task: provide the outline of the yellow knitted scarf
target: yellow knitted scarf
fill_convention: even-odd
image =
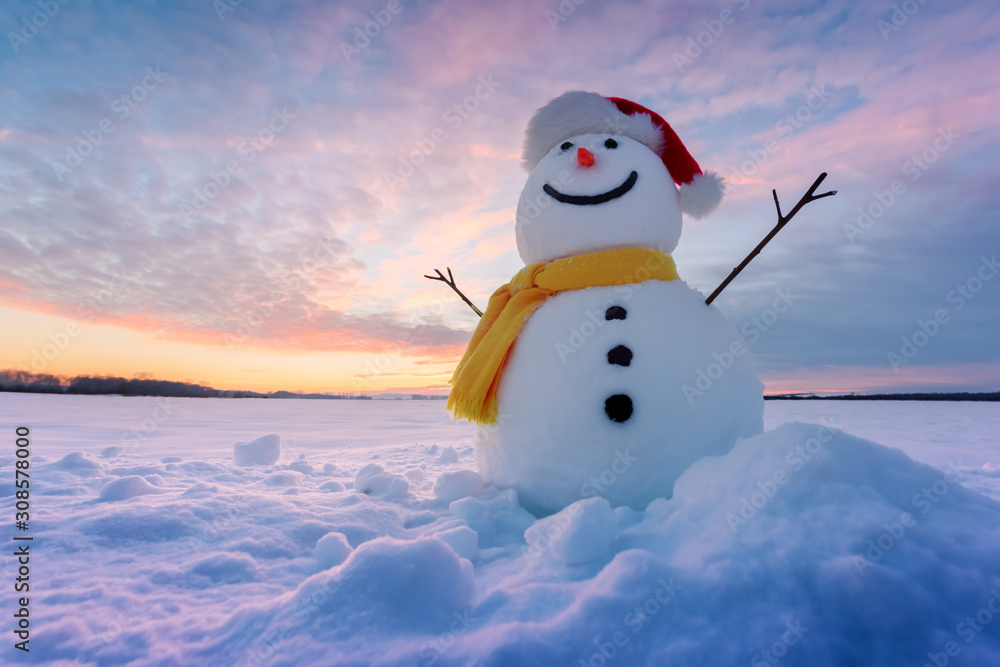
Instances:
[[[660,251],[647,248],[622,248],[590,253],[527,266],[518,272],[509,283],[498,288],[491,297],[486,310],[473,334],[466,351],[450,381],[453,386],[446,405],[456,418],[466,418],[479,423],[494,423],[497,417],[497,392],[503,366],[520,331],[535,309],[549,297],[559,292],[601,286],[613,286],[641,282],[653,279],[667,281],[679,279],[671,256]]]

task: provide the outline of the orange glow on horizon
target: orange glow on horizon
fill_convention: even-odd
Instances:
[[[339,340],[336,351],[312,348],[271,348],[245,344],[232,346],[163,338],[164,330],[144,331],[136,329],[151,322],[143,317],[122,318],[134,328],[126,329],[95,322],[79,322],[54,314],[0,308],[0,315],[6,323],[0,347],[0,368],[71,377],[79,375],[131,377],[149,372],[155,379],[198,383],[222,390],[317,392],[360,394],[396,393],[445,394],[450,390],[448,381],[466,345],[404,348],[362,338],[354,331],[347,341]],[[898,373],[887,367],[836,367],[798,370],[762,376],[766,395],[789,394],[910,393],[928,391],[963,391],[963,386],[973,383],[989,387],[1000,375],[1000,364],[957,364],[939,367],[902,367]],[[336,332],[306,335],[283,344],[317,344],[313,337],[334,336]]]
[[[0,368],[73,377],[78,375],[132,377],[140,373],[150,373],[155,379],[203,384],[220,390],[278,391],[352,393],[420,393],[444,388],[465,346],[433,350],[406,350],[369,340],[368,351],[329,351],[273,349],[242,345],[207,345],[161,339],[156,333],[122,329],[101,324],[83,323],[55,315],[0,308],[0,315],[6,324],[0,342]]]

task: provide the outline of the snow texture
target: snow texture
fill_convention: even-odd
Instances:
[[[322,569],[327,569],[342,564],[352,551],[351,545],[343,534],[338,532],[331,532],[319,539],[316,544],[315,551],[316,560]]]
[[[616,516],[605,498],[590,498],[577,502],[558,513],[535,522],[524,534],[530,556],[548,556],[564,565],[580,565],[598,560],[607,554],[616,532]]]
[[[443,463],[455,463],[458,459],[458,454],[456,450],[452,447],[444,447],[440,452],[439,461]]]
[[[265,466],[274,464],[281,456],[281,437],[277,434],[269,434],[248,442],[236,442],[233,447],[234,459],[237,465],[244,466],[261,465]]]
[[[409,488],[409,483],[405,477],[385,471],[380,465],[371,462],[357,473],[354,484],[355,490],[365,494],[389,498],[401,498],[406,496]]]
[[[458,555],[471,561],[477,560],[479,552],[478,533],[467,526],[463,525],[436,533],[435,532],[434,536],[450,546]]]
[[[113,501],[126,500],[147,494],[158,493],[157,489],[141,476],[133,475],[116,479],[109,482],[102,487],[99,494],[99,499],[103,501]]]
[[[1000,405],[768,403],[767,432],[738,442],[727,454],[697,460],[677,478],[671,498],[657,498],[642,508],[614,507],[601,497],[581,498],[556,514],[538,519],[523,508],[514,489],[476,486],[472,472],[471,427],[452,423],[440,402],[182,400],[174,418],[110,461],[93,457],[155,409],[151,402],[136,398],[5,396],[0,412],[3,423],[32,424],[33,555],[31,664],[68,665],[773,665],[1000,665],[1000,445]],[[233,459],[234,423],[247,432],[278,432],[297,448],[271,466],[240,467]],[[13,454],[1,453],[4,511],[14,511]],[[932,466],[843,430],[879,434]],[[441,463],[431,444],[456,449],[457,463]],[[2,609],[16,609],[10,586],[0,592]],[[267,483],[281,472],[297,480],[295,487]],[[99,502],[106,489],[120,489],[120,501]],[[3,577],[12,582],[12,559],[3,560]],[[304,459],[313,472],[290,467]]]
[[[450,501],[476,494],[484,488],[484,480],[477,472],[469,470],[460,470],[453,472],[447,472],[438,477],[434,485],[434,494],[439,500]]]

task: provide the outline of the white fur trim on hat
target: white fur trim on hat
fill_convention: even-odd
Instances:
[[[651,117],[645,114],[628,115],[619,110],[615,103],[600,94],[582,91],[569,91],[557,97],[536,111],[527,127],[522,156],[522,165],[529,173],[553,147],[573,136],[584,134],[611,134],[629,137],[647,146],[659,156],[663,147],[663,135]]]
[[[724,178],[713,172],[709,171],[701,174],[696,174],[691,182],[682,184],[679,189],[679,207],[682,212],[695,218],[702,218],[710,214],[721,202],[725,187]]]

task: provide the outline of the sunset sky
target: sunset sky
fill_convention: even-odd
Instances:
[[[118,2],[5,2],[0,17],[0,224],[0,368],[69,375],[149,373],[160,379],[194,381],[225,389],[442,393],[478,318],[446,287],[421,276],[451,266],[461,287],[479,305],[522,266],[514,245],[513,214],[526,175],[519,163],[524,128],[534,110],[565,90],[580,89],[629,98],[657,111],[669,121],[701,165],[724,175],[731,186],[719,211],[702,221],[687,221],[675,257],[681,278],[707,295],[776,223],[771,187],[788,210],[823,170],[838,195],[808,205],[715,303],[746,336],[768,391],[991,391],[1000,389],[1000,188],[997,183],[1000,148],[1000,9],[995,2],[638,2],[261,2],[226,0]],[[783,294],[792,304],[775,318],[769,308]]]

